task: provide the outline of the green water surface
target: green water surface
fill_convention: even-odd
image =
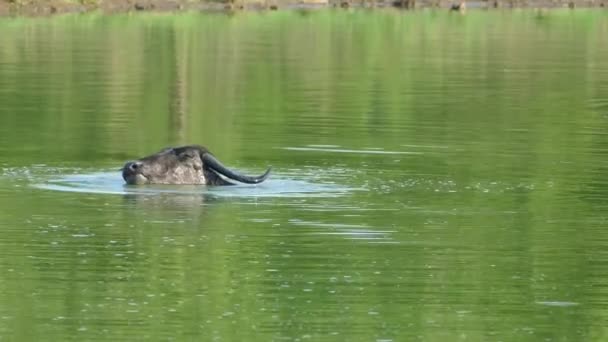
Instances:
[[[0,341],[124,341],[147,340],[211,341],[606,341],[608,330],[608,11],[470,11],[464,15],[435,11],[322,11],[308,12],[241,13],[233,16],[204,14],[78,15],[48,18],[0,18]],[[172,145],[203,143],[225,164],[255,175],[271,164],[275,173],[263,185],[216,189],[200,187],[125,187],[118,170],[124,162]]]

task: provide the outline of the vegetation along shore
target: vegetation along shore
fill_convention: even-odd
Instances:
[[[110,0],[0,0],[0,16],[42,16],[66,13],[79,13],[97,11],[104,13],[117,13],[143,11],[169,12],[174,11],[219,11],[264,10],[332,8],[343,8],[360,7],[364,8],[383,7],[393,7],[409,10],[427,8],[449,9],[453,10],[478,9],[539,8],[597,8],[608,9],[608,0],[484,0],[472,1],[450,0],[215,0]]]

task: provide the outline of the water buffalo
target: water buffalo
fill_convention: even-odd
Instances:
[[[270,172],[270,168],[262,175],[255,177],[243,175],[224,166],[204,147],[195,145],[167,148],[149,156],[133,161],[127,162],[122,169],[122,176],[127,184],[190,184],[213,185],[230,185],[234,184],[219,176],[224,176],[229,179],[244,183],[255,184],[263,182],[268,176]]]

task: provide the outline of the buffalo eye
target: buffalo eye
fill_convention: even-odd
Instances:
[[[180,159],[191,159],[195,157],[195,153],[192,151],[184,151],[178,155]]]

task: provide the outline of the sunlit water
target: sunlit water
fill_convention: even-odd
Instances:
[[[433,11],[360,11],[242,13],[234,16],[195,14],[170,15],[76,16],[32,19],[0,18],[0,340],[29,340],[362,341],[600,341],[607,340],[608,222],[608,14],[604,11],[470,11],[464,15]],[[204,144],[226,165],[253,175],[272,165],[274,171],[264,184],[227,186],[125,186],[118,170],[125,162],[174,144]]]

